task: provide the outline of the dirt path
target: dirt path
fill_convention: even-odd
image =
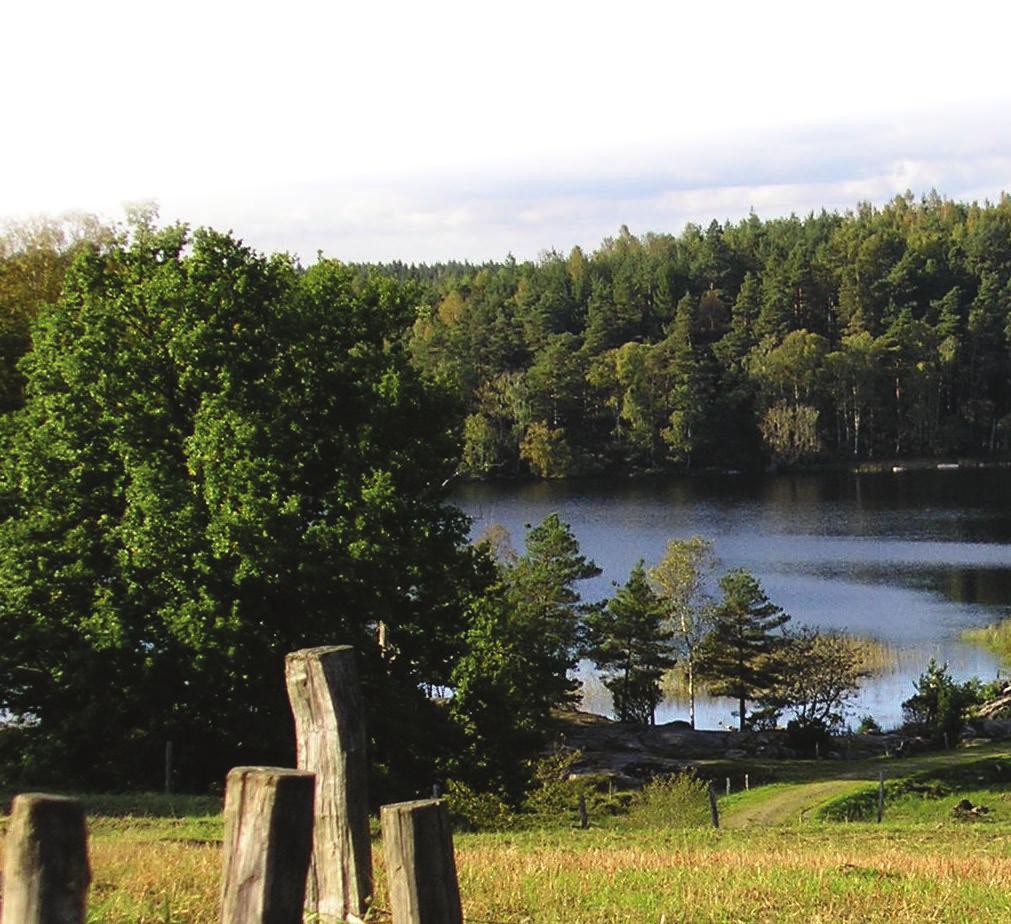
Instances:
[[[824,803],[838,797],[860,789],[867,785],[865,781],[847,780],[832,780],[810,783],[789,785],[769,796],[728,809],[722,822],[726,827],[733,828],[757,825],[774,825],[786,823],[796,823],[799,819],[807,820],[811,812]]]

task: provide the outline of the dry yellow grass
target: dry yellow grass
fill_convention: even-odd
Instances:
[[[829,922],[892,921],[997,922],[1011,919],[1011,823],[960,825],[949,820],[935,824],[797,824],[736,830],[691,829],[675,831],[634,828],[616,822],[615,827],[457,836],[458,873],[468,924],[617,924],[627,922]],[[93,818],[91,848],[93,875],[89,920],[96,924],[217,924],[220,848],[213,838],[220,819]],[[377,879],[376,922],[388,921],[381,850],[376,849]]]
[[[528,832],[520,836],[462,836],[457,839],[458,869],[468,922],[492,921],[507,924],[608,924],[612,922],[679,921],[1003,921],[1011,917],[1011,834],[991,829],[972,829],[896,832],[857,824],[820,828],[676,833],[629,831]],[[214,844],[138,839],[127,834],[100,834],[92,839],[93,882],[90,921],[111,924],[217,924],[220,851]],[[386,901],[381,852],[377,850],[377,923]]]

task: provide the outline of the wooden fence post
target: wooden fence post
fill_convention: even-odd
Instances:
[[[382,806],[380,814],[393,924],[463,924],[452,838],[446,802],[439,800],[421,800]]]
[[[164,762],[164,788],[165,794],[171,794],[173,783],[173,744],[172,740],[168,740],[165,745]]]
[[[726,776],[726,783],[725,787],[727,796],[730,796],[731,792],[731,778]]]
[[[322,924],[364,917],[372,890],[372,864],[366,783],[367,775],[363,702],[353,648],[344,646],[304,649],[286,655],[286,683],[296,727],[298,767],[316,774],[315,815],[312,857],[306,887],[305,911]]]
[[[750,792],[750,782],[749,775],[747,772],[744,776],[744,780],[745,790]]]
[[[4,858],[2,924],[85,924],[87,891],[90,880],[87,844],[87,829],[83,805],[76,799],[42,794],[23,794],[15,797],[7,831]]]
[[[580,794],[578,798],[577,809],[581,829],[585,830],[589,828],[589,820],[585,795]]]
[[[302,924],[307,873],[312,847],[314,788],[314,774],[303,771],[268,767],[236,767],[228,773],[224,814],[223,867],[221,898],[221,924]]]
[[[716,793],[714,786],[710,784],[708,792],[710,810],[712,827],[719,829],[719,816]]]

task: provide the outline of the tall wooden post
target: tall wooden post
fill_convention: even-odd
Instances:
[[[40,794],[26,794],[15,797],[6,838],[4,858],[2,924],[85,924],[87,891],[90,879],[87,845],[87,831],[83,805],[76,799]]]
[[[221,924],[302,924],[306,880],[312,846],[314,788],[314,774],[303,771],[266,767],[237,767],[228,773],[224,817],[222,899]]]
[[[383,806],[380,814],[393,924],[463,924],[456,868],[448,812],[445,802],[440,800],[422,800]]]
[[[313,851],[306,888],[305,910],[322,924],[364,917],[372,890],[372,863],[368,814],[364,711],[354,651],[350,646],[305,649],[291,653],[286,657],[286,682],[296,727],[298,768],[316,773]]]
[[[711,783],[708,790],[709,803],[711,819],[711,823],[714,828],[719,828],[719,814],[715,789]]]

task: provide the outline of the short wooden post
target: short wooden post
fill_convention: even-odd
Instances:
[[[266,767],[239,767],[229,771],[225,797],[221,924],[302,924],[306,880],[312,847],[314,775],[304,771]]]
[[[744,777],[744,783],[746,791],[750,791],[750,782],[749,775],[747,772]]]
[[[368,814],[364,711],[354,651],[350,646],[304,649],[286,655],[286,682],[296,727],[298,768],[316,773],[315,816],[313,853],[306,889],[306,911],[322,924],[345,921],[349,916],[364,918],[372,888],[372,863]]]
[[[90,880],[87,844],[87,828],[82,802],[70,798],[41,794],[25,794],[15,797],[7,832],[4,856],[2,924],[85,924],[87,891]]]
[[[463,924],[463,920],[448,812],[443,800],[421,800],[382,806],[380,814],[393,924]]]
[[[577,809],[581,829],[586,830],[589,826],[588,814],[585,795],[579,794]]]
[[[725,788],[726,794],[728,797],[731,793],[731,778],[727,776],[725,783]]]
[[[720,824],[719,823],[719,815],[717,803],[717,799],[714,786],[710,785],[708,792],[712,827],[719,829]]]
[[[877,822],[881,824],[883,817],[885,792],[883,771],[879,771],[879,781],[877,805]]]
[[[169,740],[165,744],[164,764],[164,788],[165,794],[171,794],[172,790],[173,764],[173,742]]]

